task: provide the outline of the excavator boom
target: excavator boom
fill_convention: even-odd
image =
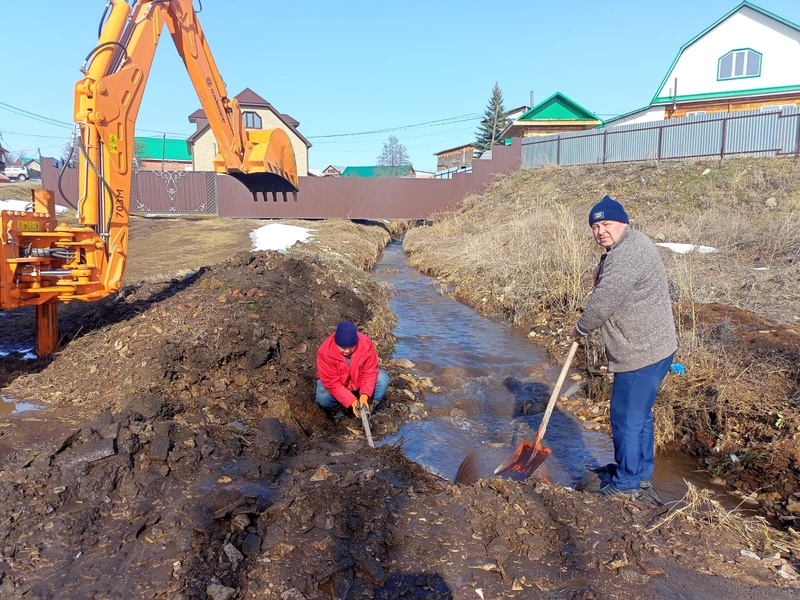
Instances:
[[[166,26],[184,63],[217,142],[218,153],[214,161],[215,171],[231,175],[246,185],[255,196],[298,191],[297,167],[291,142],[284,130],[245,130],[241,110],[235,98],[229,98],[199,22],[191,0],[109,0],[97,44],[87,56],[81,71],[85,76],[75,84],[74,118],[75,124],[74,145],[78,151],[78,227],[56,223],[54,192],[34,190],[30,211],[4,211],[0,214],[2,263],[0,267],[0,309],[12,309],[30,305],[37,306],[37,354],[46,355],[57,349],[57,303],[75,300],[94,301],[120,289],[128,251],[130,196],[136,119],[153,60],[164,26]]]

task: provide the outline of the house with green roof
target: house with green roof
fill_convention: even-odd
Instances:
[[[135,162],[140,170],[155,170],[192,171],[192,157],[189,151],[186,139],[172,139],[164,137],[142,137],[136,136],[134,143]]]
[[[383,166],[380,165],[376,166],[347,166],[341,173],[340,177],[349,177],[372,178],[382,177],[407,178],[415,178],[416,174],[412,165]]]
[[[529,109],[508,125],[502,134],[502,138],[542,136],[597,128],[602,125],[602,120],[592,113],[561,93],[557,92],[545,100]]]
[[[774,111],[800,104],[800,27],[745,0],[682,46],[660,83],[649,105],[605,121],[605,127],[722,112],[735,112],[751,110]]]

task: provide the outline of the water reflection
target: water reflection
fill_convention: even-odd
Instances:
[[[482,317],[470,308],[440,294],[434,280],[408,267],[401,244],[391,244],[384,251],[375,269],[375,278],[387,284],[391,290],[390,307],[397,316],[395,357],[408,359],[415,363],[421,374],[431,377],[442,392],[426,394],[425,401],[430,418],[404,424],[396,435],[386,440],[390,443],[402,437],[408,457],[452,481],[464,457],[479,448],[482,461],[497,466],[508,457],[520,441],[533,439],[541,419],[541,411],[546,403],[558,374],[544,351],[529,342],[524,331],[511,327],[507,323]],[[568,415],[555,410],[548,425],[545,444],[554,451],[547,462],[554,481],[573,487],[586,472],[586,467],[610,463],[613,453],[608,436],[584,430],[580,422]]]
[[[5,396],[0,396],[0,416],[11,414],[17,412],[25,412],[39,409],[40,407],[30,403],[24,402],[17,402]]]

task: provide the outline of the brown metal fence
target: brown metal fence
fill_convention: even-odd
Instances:
[[[492,160],[474,160],[472,173],[458,173],[451,179],[301,177],[296,200],[289,194],[285,202],[279,194],[277,200],[254,199],[245,186],[230,176],[201,172],[163,172],[143,171],[136,173],[132,184],[130,208],[132,214],[217,214],[221,217],[270,219],[293,218],[406,219],[425,219],[440,213],[455,210],[468,195],[479,193],[495,179],[519,169],[521,160],[521,143],[517,138],[511,146],[493,147]],[[56,191],[57,203],[77,206],[77,169],[64,169],[60,187],[68,201],[64,200],[58,185],[60,170],[52,166],[52,159],[42,158],[42,187]]]

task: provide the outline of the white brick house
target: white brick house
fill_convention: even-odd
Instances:
[[[311,144],[297,129],[299,123],[288,115],[280,113],[268,102],[249,88],[245,89],[235,97],[238,101],[242,112],[246,129],[283,129],[290,139],[295,154],[298,176],[306,176],[308,172],[308,150]],[[189,116],[189,121],[196,124],[197,130],[187,141],[192,158],[192,168],[196,171],[214,171],[213,161],[217,153],[217,142],[203,110],[199,109]]]

